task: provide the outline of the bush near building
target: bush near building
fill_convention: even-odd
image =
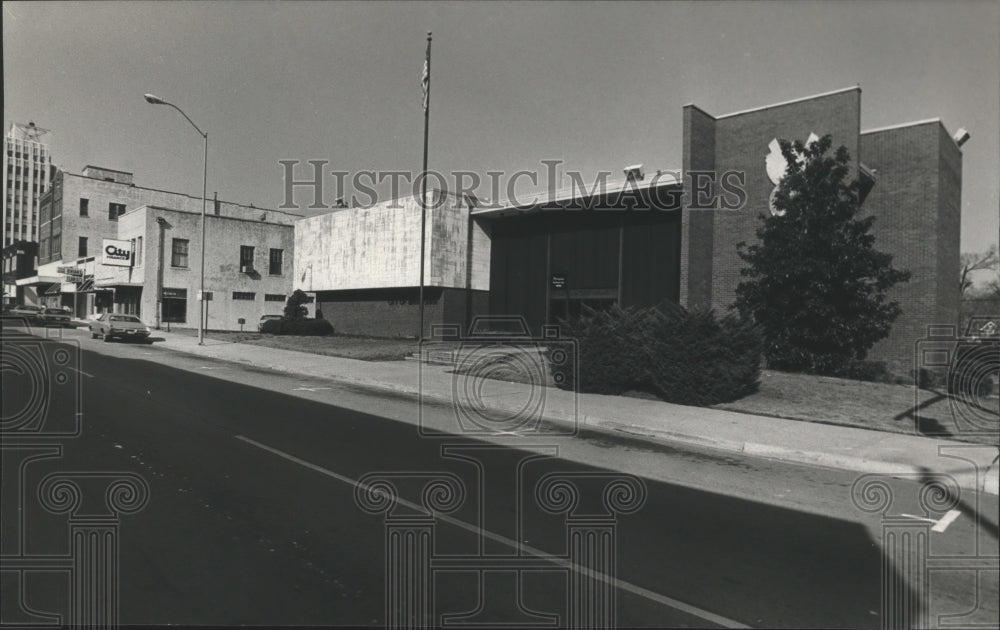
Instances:
[[[284,319],[268,320],[263,323],[261,328],[261,332],[270,334],[285,335],[331,335],[335,333],[334,328],[330,322],[322,319],[300,318],[282,318]]]
[[[719,320],[712,311],[691,312],[676,304],[666,303],[658,307],[639,309],[623,309],[616,306],[602,312],[587,308],[581,317],[564,323],[566,337],[577,340],[577,384],[570,377],[561,386],[587,393],[620,394],[630,391],[650,393],[667,402],[692,405],[709,405],[736,400],[756,391],[759,385],[762,342],[757,330],[745,320],[730,315]]]

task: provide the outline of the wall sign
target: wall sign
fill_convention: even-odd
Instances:
[[[128,267],[132,265],[132,244],[129,240],[103,239],[102,252],[102,265],[123,266]]]
[[[566,274],[560,273],[553,273],[551,277],[551,287],[554,289],[561,290],[566,288],[567,281]]]

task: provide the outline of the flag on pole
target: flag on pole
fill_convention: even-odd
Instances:
[[[423,107],[425,111],[428,109],[430,73],[430,42],[429,40],[422,73],[421,82],[423,97]]]

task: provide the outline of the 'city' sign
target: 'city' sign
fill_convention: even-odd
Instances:
[[[126,240],[108,239],[103,239],[102,260],[102,265],[121,266],[131,266],[132,262],[132,243]]]

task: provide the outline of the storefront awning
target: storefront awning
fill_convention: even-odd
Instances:
[[[94,291],[94,279],[87,279],[78,286],[77,293],[90,292]]]
[[[16,280],[16,286],[25,286],[46,285],[56,283],[60,283],[64,280],[62,276],[36,276],[38,275]]]
[[[61,291],[61,283],[54,283],[45,291],[44,295],[60,295]]]

